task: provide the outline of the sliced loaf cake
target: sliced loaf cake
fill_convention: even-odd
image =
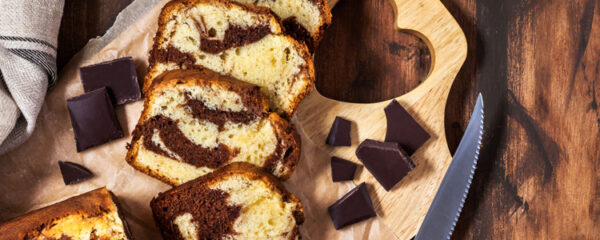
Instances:
[[[116,197],[109,191],[105,188],[100,188],[32,212],[0,224],[0,239],[72,239],[83,240],[106,239],[118,239],[123,240],[132,239],[125,220],[121,218]]]
[[[165,71],[176,69],[200,69],[205,68],[259,86],[261,90],[269,99],[270,107],[284,117],[291,117],[300,102],[312,89],[314,82],[314,68],[311,56],[306,45],[282,33],[282,28],[278,20],[267,8],[254,6],[221,0],[175,0],[164,6],[159,18],[159,26],[149,58],[149,69],[144,81],[144,92],[148,92],[155,78]]]
[[[325,31],[330,24],[332,16],[326,0],[234,0],[232,1],[259,6],[268,7],[281,19],[285,33],[292,36],[296,39],[305,43],[310,51],[313,52],[322,38]]]
[[[147,93],[143,112],[133,133],[133,137],[127,156],[127,161],[137,169],[172,185],[178,185],[213,171],[232,162],[247,162],[262,168],[283,180],[287,179],[293,173],[299,159],[300,141],[294,126],[274,113],[268,112],[268,102],[257,86],[246,83],[206,70],[174,70],[161,75],[155,80],[151,91]]]
[[[151,201],[151,208],[156,222],[165,240],[220,239],[279,239],[283,240],[292,239],[300,239],[299,226],[303,223],[304,219],[302,204],[296,196],[288,192],[274,177],[258,168],[246,163],[233,163],[221,169],[160,194]]]

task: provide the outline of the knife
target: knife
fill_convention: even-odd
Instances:
[[[466,130],[461,140],[450,165],[434,198],[432,203],[414,240],[427,240],[450,239],[455,226],[457,222],[469,190],[476,166],[478,160],[483,131],[484,109],[482,97],[481,93],[479,93],[475,107]]]

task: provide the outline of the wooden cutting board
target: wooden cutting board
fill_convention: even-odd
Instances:
[[[444,127],[444,114],[447,98],[454,79],[465,61],[467,53],[467,45],[465,35],[456,21],[439,0],[392,0],[396,16],[395,27],[399,31],[406,31],[418,36],[428,45],[431,55],[431,66],[429,74],[421,84],[406,94],[395,98],[426,130],[432,136],[412,157],[416,165],[415,169],[389,192],[385,191],[367,170],[362,169],[356,178],[355,183],[368,182],[370,193],[376,207],[377,214],[382,217],[390,229],[401,239],[408,239],[415,235],[425,216],[452,158],[447,145]],[[316,89],[301,104],[296,116],[308,137],[313,143],[332,155],[359,162],[355,155],[355,150],[359,143],[368,138],[383,141],[385,137],[386,127],[386,118],[383,110],[390,100],[367,104],[351,103],[334,100],[324,97]],[[352,147],[331,147],[324,143],[336,115],[352,121]],[[338,2],[334,0],[329,2],[332,8]]]

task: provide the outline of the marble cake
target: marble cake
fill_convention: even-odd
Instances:
[[[154,218],[161,231],[163,238],[167,240],[218,239],[300,239],[299,226],[303,223],[304,219],[302,204],[296,196],[288,192],[274,177],[258,168],[246,163],[233,163],[221,169],[160,194],[151,201],[151,207]]]
[[[305,43],[310,51],[313,52],[322,38],[325,31],[330,24],[332,16],[327,1],[323,0],[234,0],[232,1],[259,6],[268,7],[281,19],[285,33],[292,36],[296,39]]]
[[[293,126],[275,113],[268,112],[268,101],[261,93],[258,87],[205,69],[206,70],[172,70],[158,77],[154,82],[151,90],[147,93],[142,114],[134,132],[127,156],[127,161],[135,168],[172,185],[178,185],[211,172],[232,162],[247,162],[262,168],[284,181],[293,173],[299,160],[300,148],[300,140]]]
[[[0,239],[6,239],[77,240],[109,239],[122,240],[132,239],[126,223],[119,212],[117,200],[115,196],[105,188],[100,188],[46,207],[8,221],[0,225]]]
[[[220,0],[176,0],[170,2],[163,8],[158,21],[159,26],[149,58],[149,68],[144,80],[144,92],[148,92],[154,79],[163,72],[176,69],[208,69],[259,86],[261,90],[269,99],[270,107],[285,118],[291,117],[301,100],[312,90],[314,83],[314,68],[311,55],[306,45],[283,33],[277,17],[267,8]]]

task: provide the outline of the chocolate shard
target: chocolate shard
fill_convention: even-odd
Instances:
[[[354,176],[357,166],[358,165],[350,161],[340,158],[336,157],[332,157],[331,160],[332,179],[334,183],[335,182],[353,180]]]
[[[58,162],[63,179],[64,183],[67,185],[75,184],[83,181],[93,177],[93,173],[84,167],[76,163],[63,161]]]
[[[336,116],[336,117],[328,135],[326,142],[326,144],[333,146],[351,146],[351,122],[343,118]]]
[[[397,143],[389,142],[381,142],[369,139],[367,139],[358,146],[356,153],[358,158],[384,188],[387,192],[388,191],[410,172],[415,166],[409,156]]]
[[[113,102],[117,105],[135,101],[141,99],[141,93],[139,84],[137,79],[137,75],[132,57],[121,58],[80,68],[80,74],[83,87],[85,92],[89,92],[104,87],[106,87],[111,95]]]
[[[124,136],[123,132],[116,115],[111,101],[107,92],[107,89],[103,87],[73,98],[67,100],[67,104],[75,137],[77,150],[79,152],[98,145],[120,138]]]
[[[364,182],[353,189],[328,208],[329,214],[333,222],[335,228],[338,230],[347,226],[376,216],[376,212],[375,211],[365,183]]]
[[[396,100],[392,100],[388,106],[386,106],[384,110],[386,115],[387,123],[385,142],[397,142],[410,156],[430,138],[430,136],[414,119]]]

